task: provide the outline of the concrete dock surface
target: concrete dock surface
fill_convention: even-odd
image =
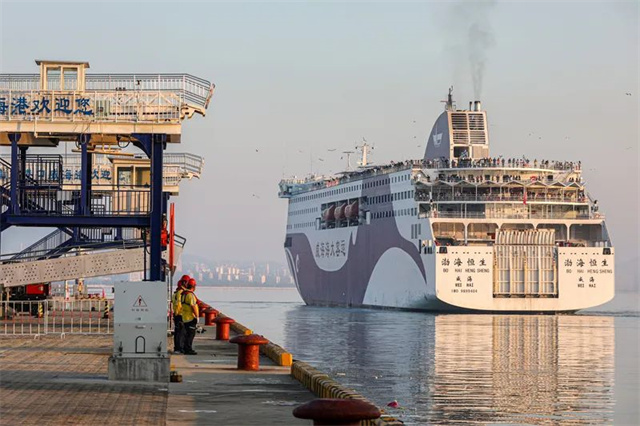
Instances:
[[[269,359],[264,356],[260,357],[260,371],[254,372],[240,371],[236,370],[237,356],[237,345],[224,341],[213,340],[213,331],[211,330],[195,338],[194,348],[199,354],[194,356],[184,355],[172,356],[172,364],[183,377],[183,383],[170,383],[167,414],[167,424],[178,426],[185,424],[201,425],[208,424],[233,425],[308,425],[312,422],[294,418],[292,412],[295,407],[315,399],[315,396],[290,375],[291,368],[276,365]]]
[[[0,336],[0,425],[193,425],[216,424],[224,425],[307,424],[312,422],[293,418],[292,409],[316,397],[289,374],[291,368],[277,366],[268,358],[260,356],[261,370],[257,372],[236,371],[237,345],[215,340],[213,329],[196,336],[194,347],[199,355],[172,355],[171,364],[183,377],[183,383],[156,383],[107,381],[107,363],[112,351],[112,335],[67,335],[64,339],[60,335],[32,336]]]

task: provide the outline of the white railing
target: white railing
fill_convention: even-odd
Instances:
[[[565,212],[514,212],[510,213],[506,212],[494,212],[490,211],[480,212],[466,212],[454,211],[452,212],[431,210],[427,212],[420,212],[418,217],[421,218],[473,219],[552,219],[575,220],[600,219],[605,219],[604,215],[595,213],[591,215],[587,213],[580,213],[571,211]]]
[[[85,79],[85,92],[170,92],[178,94],[182,102],[202,107],[207,108],[215,86],[208,81],[188,74],[86,74]],[[0,74],[0,91],[41,91],[39,74]],[[77,82],[65,76],[65,87],[78,87]],[[48,87],[49,90],[58,90],[61,88]],[[50,81],[49,86],[54,82]]]
[[[105,299],[82,299],[80,300],[53,300],[31,301],[0,301],[0,335],[82,334],[113,334],[113,300]]]

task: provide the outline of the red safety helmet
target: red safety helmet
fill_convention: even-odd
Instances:
[[[190,278],[189,275],[183,275],[178,282],[177,285],[178,288],[182,288],[185,287]]]
[[[191,277],[188,281],[188,285],[191,290],[195,290],[196,286],[196,280],[192,278]]]

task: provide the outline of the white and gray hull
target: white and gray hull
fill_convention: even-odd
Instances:
[[[288,262],[300,295],[308,305],[367,307],[444,311],[467,310],[497,312],[571,312],[605,303],[614,296],[614,258],[613,247],[564,247],[528,245],[525,253],[522,245],[508,246],[501,249],[494,245],[479,245],[438,247],[433,244],[432,225],[434,218],[418,218],[414,210],[416,203],[411,195],[412,186],[409,169],[391,175],[369,177],[358,183],[320,190],[291,204],[285,251]],[[367,221],[359,225],[324,229],[319,226],[319,202],[333,197],[383,200],[369,205]],[[393,212],[388,218],[383,212]]]

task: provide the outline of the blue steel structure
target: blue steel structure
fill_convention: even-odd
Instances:
[[[22,202],[28,200],[28,190],[25,184],[26,159],[28,147],[20,146],[21,133],[10,133],[9,137],[11,144],[11,156],[10,195],[8,201],[9,210],[0,216],[0,229],[5,230],[11,226],[72,228],[73,238],[67,245],[83,243],[79,229],[96,227],[105,228],[116,228],[120,233],[123,228],[148,228],[150,236],[149,248],[150,252],[149,279],[155,281],[164,279],[161,256],[162,252],[161,241],[162,220],[167,211],[169,194],[163,192],[162,172],[163,168],[163,152],[166,147],[166,134],[137,134],[133,136],[138,140],[134,144],[144,151],[151,160],[150,210],[148,214],[130,215],[107,215],[93,214],[91,207],[91,183],[92,155],[89,150],[90,135],[78,135],[78,142],[81,148],[81,182],[79,202],[75,206],[75,213],[70,215],[62,212],[43,211],[38,213],[29,208],[24,211]],[[12,166],[20,163],[19,167]]]
[[[85,75],[84,70],[89,64],[80,62],[36,61],[41,68],[39,77],[31,75],[0,75],[0,104],[10,102],[12,107],[0,109],[0,145],[10,145],[9,182],[0,188],[0,249],[3,232],[10,227],[54,227],[71,236],[50,252],[61,252],[89,240],[90,229],[107,228],[115,230],[115,241],[121,240],[125,228],[136,228],[149,235],[149,252],[148,279],[152,281],[164,280],[161,237],[163,218],[167,213],[169,194],[163,191],[163,154],[169,142],[180,142],[182,121],[197,112],[203,115],[215,88],[210,82],[187,75]],[[122,191],[116,185],[109,191],[92,188],[92,153],[94,145],[118,145],[123,138],[144,152],[150,160],[150,186],[141,189]],[[27,154],[29,147],[57,146],[61,142],[75,142],[81,153],[80,190],[64,190],[61,180],[27,173],[28,165],[35,164],[34,170],[46,162],[45,156]],[[51,111],[35,107],[45,105],[69,105],[70,99],[83,107],[76,116],[70,108]],[[21,98],[23,103],[33,103],[34,109],[18,109],[13,107]],[[133,204],[125,202],[132,196],[139,201]],[[139,240],[147,245],[145,237]]]

